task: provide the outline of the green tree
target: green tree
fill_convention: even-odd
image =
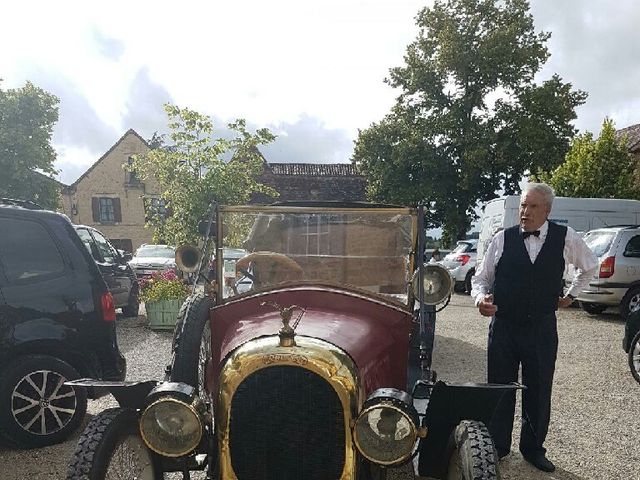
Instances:
[[[638,160],[628,153],[627,137],[617,137],[613,120],[605,119],[599,136],[596,140],[591,132],[587,132],[574,138],[569,151],[566,156],[565,162],[549,173],[541,172],[536,178],[550,184],[555,190],[557,195],[573,197],[618,198],[640,199],[640,188],[637,182]]]
[[[418,38],[407,47],[404,66],[392,69],[386,83],[401,91],[393,108],[382,120],[359,132],[352,160],[368,178],[368,194],[372,199],[411,205],[423,201],[428,207],[427,226],[444,226],[443,240],[463,238],[470,225],[477,202],[491,199],[500,188],[508,194],[518,192],[518,182],[525,173],[552,168],[561,163],[576,131],[570,122],[576,117],[574,109],[585,101],[586,93],[574,90],[556,75],[541,84],[534,83],[534,77],[549,56],[546,45],[549,33],[535,33],[528,2],[524,0],[436,0],[433,7],[421,10],[417,16]]]
[[[211,200],[224,204],[237,204],[246,203],[254,192],[261,192],[271,195],[278,195],[274,190],[257,182],[256,177],[262,172],[263,164],[257,146],[273,141],[275,137],[266,129],[260,129],[254,134],[247,132],[245,120],[237,120],[227,126],[237,135],[232,139],[214,138],[213,122],[210,118],[190,109],[168,104],[164,106],[168,118],[170,131],[168,145],[161,136],[156,136],[155,148],[142,156],[136,156],[129,169],[135,170],[142,179],[155,178],[158,183],[170,214],[167,218],[160,215],[151,215],[147,225],[155,229],[153,239],[161,239],[175,245],[197,242],[197,223],[205,216]],[[224,161],[232,155],[232,161]]]
[[[57,155],[51,145],[53,127],[58,119],[58,98],[27,81],[24,87],[4,90],[0,88],[0,197],[7,197],[33,201],[47,208],[56,208],[59,204],[60,194],[57,182],[47,177],[58,173],[53,165]]]

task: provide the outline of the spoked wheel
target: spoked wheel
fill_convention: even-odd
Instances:
[[[79,439],[76,449],[71,459],[68,471],[67,480],[161,480],[163,475],[155,458],[145,445],[138,432],[138,415],[133,410],[118,408],[113,408],[102,412],[92,419]]]
[[[492,439],[485,425],[481,422],[468,420],[464,420],[457,426],[452,434],[453,449],[450,457],[447,480],[495,480],[500,479],[498,464],[498,456]]]
[[[206,393],[205,385],[207,361],[211,358],[211,333],[209,319],[209,311],[214,305],[213,301],[209,296],[202,294],[196,294],[186,300],[181,309],[174,334],[174,356],[170,376],[171,381],[186,383],[196,388],[200,396],[205,399]]]
[[[628,355],[628,359],[630,368],[632,375],[637,382],[640,383],[640,332],[638,332],[633,339],[631,343]]]
[[[39,447],[60,442],[67,438],[79,425],[85,413],[87,404],[86,391],[82,388],[75,388],[63,384],[68,380],[79,378],[77,371],[67,363],[57,358],[40,355],[31,355],[23,357],[7,366],[0,377],[0,433],[12,443],[22,447]]]

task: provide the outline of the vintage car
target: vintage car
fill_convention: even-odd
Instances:
[[[499,478],[497,454],[486,426],[502,393],[519,385],[453,384],[437,381],[431,365],[436,310],[449,299],[453,286],[450,275],[442,266],[414,261],[424,256],[424,231],[421,210],[383,205],[328,203],[292,203],[269,206],[215,206],[203,227],[204,247],[198,255],[191,249],[179,249],[178,266],[200,272],[215,247],[219,282],[211,294],[196,293],[185,302],[177,318],[172,359],[165,381],[117,382],[74,381],[74,385],[108,387],[121,406],[101,412],[89,422],[71,460],[68,479],[160,479],[165,472],[181,472],[185,479],[199,471],[204,478],[277,480],[417,478],[422,477],[473,480]],[[225,285],[224,254],[240,247],[248,253],[235,262],[238,278],[251,278],[250,290],[243,292]]]

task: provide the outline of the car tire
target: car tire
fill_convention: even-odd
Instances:
[[[466,293],[471,294],[472,285],[471,284],[471,280],[472,278],[475,274],[475,269],[471,269],[466,275],[464,284]]]
[[[464,282],[455,282],[454,285],[454,292],[457,293],[464,293],[465,291],[465,286]]]
[[[67,480],[102,480],[106,478],[135,478],[143,480],[161,480],[163,476],[156,456],[146,447],[138,431],[138,415],[134,410],[119,408],[113,408],[102,411],[91,420],[80,437],[70,461],[67,473]]]
[[[630,344],[628,355],[628,361],[631,373],[634,379],[640,384],[640,330],[634,337]]]
[[[18,358],[2,369],[0,376],[0,435],[11,444],[21,448],[41,447],[62,442],[78,428],[86,412],[87,404],[87,391],[83,388],[63,385],[65,381],[79,378],[79,374],[72,366],[60,359],[44,355],[27,355]]]
[[[173,341],[173,358],[169,376],[170,381],[186,383],[196,388],[199,394],[204,395],[205,369],[207,360],[211,355],[211,332],[209,322],[209,311],[214,305],[213,299],[209,296],[200,293],[188,297],[182,305],[177,318]]]
[[[580,307],[586,312],[590,314],[600,314],[604,312],[608,306],[604,305],[595,303],[583,302],[582,301],[578,303],[580,303]]]
[[[640,287],[637,286],[629,289],[623,298],[620,304],[620,314],[623,319],[626,319],[630,311],[640,307]]]
[[[140,302],[139,297],[139,290],[137,286],[131,288],[128,304],[122,308],[122,312],[125,317],[137,317],[139,313]]]
[[[452,431],[450,442],[452,446],[446,480],[495,480],[500,478],[498,463],[498,456],[493,441],[486,426],[481,422],[469,420],[464,420]]]

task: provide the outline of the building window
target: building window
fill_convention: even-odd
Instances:
[[[122,221],[120,199],[116,197],[92,197],[92,207],[93,221],[97,223],[116,223]]]
[[[130,185],[137,185],[141,182],[140,181],[139,177],[137,176],[137,172],[133,170],[127,170],[127,183]],[[133,163],[133,157],[129,155],[127,162],[127,163],[130,168]]]
[[[313,215],[299,215],[295,216],[294,224],[296,235],[289,239],[288,249],[289,253],[311,255],[325,255],[332,254],[330,240],[330,225],[331,217],[328,215]]]
[[[100,222],[115,222],[113,199],[104,197],[100,199]]]

